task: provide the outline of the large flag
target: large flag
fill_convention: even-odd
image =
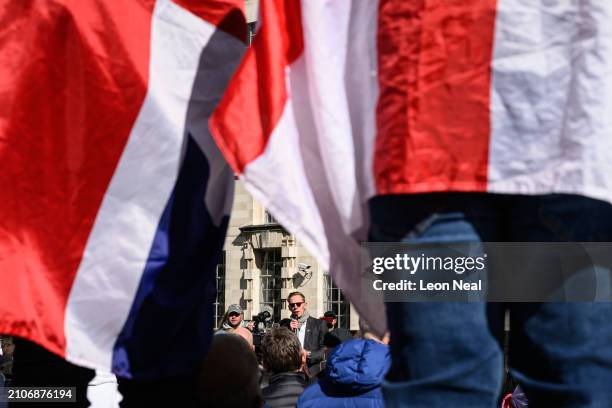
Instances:
[[[267,0],[260,3],[260,28],[211,120],[210,128],[223,154],[249,190],[290,232],[294,234],[332,275],[336,283],[358,310],[380,332],[386,327],[383,307],[373,299],[368,302],[360,302],[360,241],[365,239],[367,231],[367,197],[373,194],[373,177],[366,164],[372,161],[377,87],[373,51],[375,44],[377,5],[375,1],[319,1]]]
[[[367,200],[376,195],[455,191],[521,194],[576,193],[612,202],[612,80],[612,1],[530,2],[519,0],[473,0],[451,1],[270,0],[262,2],[261,27],[211,121],[212,132],[224,155],[255,197],[315,254],[355,305],[379,329],[383,328],[382,307],[360,298],[359,241],[366,240],[368,225]]]
[[[138,1],[92,0],[0,0],[0,286],[0,332],[25,337],[74,363],[131,378],[144,379],[183,373],[193,367],[207,350],[212,327],[212,305],[215,294],[214,272],[224,239],[233,192],[233,175],[209,134],[207,123],[245,49],[246,26],[242,0],[162,0]]]

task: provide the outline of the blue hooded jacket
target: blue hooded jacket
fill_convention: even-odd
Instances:
[[[337,346],[328,360],[324,378],[306,389],[297,402],[298,408],[323,407],[384,407],[384,402],[380,385],[390,366],[391,361],[389,347],[373,340],[356,339],[347,341]]]

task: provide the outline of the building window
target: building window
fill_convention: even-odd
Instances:
[[[216,296],[214,304],[214,308],[215,328],[219,328],[224,314],[225,308],[225,271],[226,255],[226,251],[222,251],[221,258],[219,263],[216,268],[215,276],[216,286]]]
[[[261,284],[260,285],[261,290],[260,299],[260,311],[266,305],[270,306],[274,311],[273,320],[278,321],[281,311],[281,290],[282,284],[281,275],[282,261],[280,248],[258,251]]]
[[[324,277],[326,296],[324,304],[325,311],[333,311],[337,316],[337,326],[349,329],[350,327],[350,305],[343,294],[333,281],[330,275],[326,274]]]

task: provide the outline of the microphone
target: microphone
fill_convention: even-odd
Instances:
[[[298,321],[298,328],[294,328],[293,331],[296,335],[298,334],[299,330],[299,322],[294,316],[293,314],[291,317],[292,321]]]

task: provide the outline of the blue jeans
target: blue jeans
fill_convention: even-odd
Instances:
[[[511,321],[509,361],[512,374],[526,392],[531,407],[612,407],[612,303],[521,303],[503,304],[432,302],[428,303],[387,303],[387,314],[391,335],[392,366],[383,385],[387,407],[460,408],[497,407],[503,374],[503,354],[499,342],[503,332],[503,315],[505,308],[510,309]],[[372,199],[370,203],[371,219],[370,240],[380,242],[507,242],[612,241],[612,204],[573,195],[522,196],[469,193],[438,193],[433,194],[383,196]]]

